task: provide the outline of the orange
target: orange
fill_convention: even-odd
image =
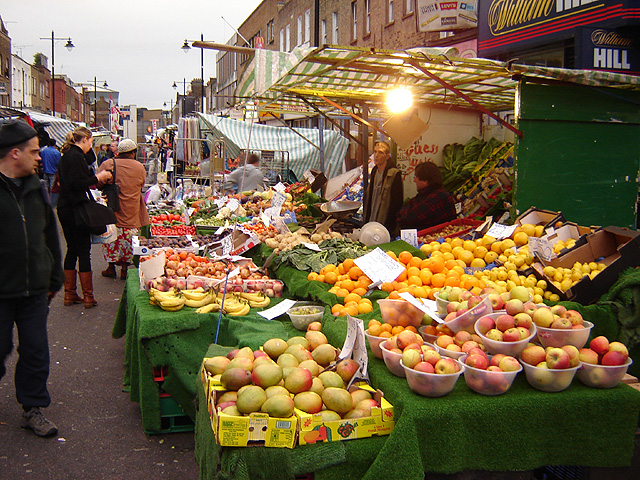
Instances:
[[[420,272],[420,270],[419,268],[415,266],[412,266],[407,269],[407,277],[415,276],[419,276]]]
[[[410,325],[405,328],[405,330],[413,331],[411,332],[416,333],[417,333],[417,329],[414,326]]]
[[[358,303],[359,302],[351,300],[353,301],[344,302],[344,306],[347,307],[355,306],[356,308],[358,305]]]
[[[482,289],[480,286],[476,286],[471,289],[471,291],[472,293],[477,296],[481,295]]]
[[[446,243],[446,242],[442,244],[441,244],[439,250],[444,253],[449,253],[452,251],[452,247],[450,243]]]
[[[354,266],[350,268],[348,272],[349,276],[352,280],[357,280],[360,276],[364,275],[363,274],[362,270],[358,267]]]
[[[381,324],[381,322],[379,320],[375,319],[370,319],[367,325],[370,329],[372,325],[376,325],[380,326]]]
[[[345,305],[349,302],[353,301],[357,302],[361,299],[360,295],[358,295],[354,293],[349,293],[345,296],[344,301]]]
[[[368,328],[368,333],[373,336],[379,336],[382,331],[381,329],[381,325],[379,324],[373,324],[375,325],[370,325]]]
[[[308,280],[311,281],[317,280],[318,274],[319,273],[314,272],[310,272],[307,277]]]
[[[463,241],[460,237],[456,237],[451,239],[451,244],[452,248],[459,247],[460,247],[463,245]]]
[[[395,291],[398,291],[409,286],[407,282],[400,282],[396,281],[394,282],[393,282]]]
[[[345,308],[346,312],[347,313],[352,316],[357,316],[358,314],[358,309],[357,305],[351,305]]]
[[[445,269],[450,270],[454,268],[455,266],[459,265],[456,259],[450,259],[445,261]]]
[[[446,276],[442,273],[435,273],[431,279],[431,284],[435,287],[440,287],[444,286],[444,283],[446,279]]]
[[[390,338],[392,336],[390,332],[384,331],[380,333],[379,337],[386,338]]]
[[[433,273],[439,273],[443,271],[444,269],[444,264],[445,262],[442,256],[435,256],[434,258],[433,254],[429,259],[431,262],[428,267],[431,271]]]
[[[458,265],[453,267],[450,271],[455,272],[457,272],[459,277],[461,277],[465,272],[464,267],[458,264]]]
[[[468,251],[473,252],[477,246],[475,242],[472,240],[465,240],[463,243],[463,248]]]
[[[423,259],[419,257],[415,256],[413,257],[412,257],[408,264],[408,266],[415,267],[419,267],[419,266]]]
[[[391,299],[399,299],[401,298],[396,290],[390,292],[388,298]]]
[[[393,327],[391,333],[392,335],[396,335],[404,331],[404,327],[399,325]]]
[[[359,303],[357,306],[358,312],[359,314],[363,314],[370,313],[373,309],[372,305],[371,305],[367,303]]]
[[[389,282],[385,282],[380,285],[381,290],[382,290],[386,292],[392,292],[394,288],[393,285],[393,283]]]
[[[429,259],[427,258],[428,259],[423,259],[420,264],[419,267],[421,270],[425,268],[428,268],[429,263]]]
[[[445,261],[452,260],[456,259],[455,258],[453,254],[454,253],[448,252],[444,252],[442,256]]]
[[[357,286],[358,287],[365,288],[365,289],[372,283],[371,279],[367,276],[365,275],[361,275],[356,282]]]
[[[321,274],[325,274],[328,272],[332,272],[336,270],[337,270],[336,266],[332,264],[328,264],[328,265],[323,266],[319,273]]]
[[[385,253],[395,260],[398,260],[398,258],[394,252],[390,250],[388,251],[385,252]]]
[[[428,325],[424,327],[424,333],[431,335],[437,335],[437,331],[435,326],[433,325]]]
[[[356,287],[350,292],[352,293],[361,296],[365,295],[367,293],[367,289],[362,287]]]
[[[319,274],[316,278],[317,281],[322,282],[324,283],[325,277],[323,274]]]
[[[353,259],[348,258],[343,261],[342,264],[345,271],[346,272],[355,265]]]
[[[372,301],[369,298],[365,297],[366,298],[362,298],[357,302],[360,303],[366,303],[370,305],[372,305]]]
[[[335,292],[336,296],[341,297],[345,297],[349,295],[350,293],[349,291],[345,289],[340,288],[336,291],[338,292]]]
[[[345,274],[344,267],[342,264],[339,264],[337,270],[338,274],[341,275]]]
[[[421,280],[423,285],[430,285],[433,274],[430,269],[426,268],[422,268],[424,269],[421,269],[420,274],[419,276]]]
[[[400,282],[404,282],[407,278],[407,274],[406,270],[401,273],[400,274],[395,280],[395,281]]]
[[[408,282],[409,285],[422,286],[422,281],[418,275],[414,275],[409,277],[407,282]]]
[[[402,263],[406,265],[410,262],[413,257],[413,255],[408,251],[402,251],[398,256],[398,260]]]
[[[476,277],[472,276],[468,276],[464,281],[462,285],[463,288],[468,289],[472,288],[477,286],[479,281]]]
[[[356,286],[355,282],[350,279],[346,279],[341,281],[340,287],[352,292]]]
[[[331,312],[333,315],[337,315],[337,312],[345,308],[344,307],[344,306],[338,303],[335,303],[331,308]]]
[[[460,279],[454,276],[449,276],[445,278],[444,286],[447,286],[456,287],[460,285]]]
[[[428,294],[428,289],[423,286],[419,286],[415,288],[414,293],[413,293],[415,297],[420,298],[427,298]]]
[[[337,294],[337,292],[341,289],[335,285],[329,289],[328,292],[330,293]]]
[[[383,323],[382,322],[381,327],[382,332],[386,332],[391,333],[392,329],[392,325],[388,323]]]
[[[330,284],[334,284],[338,280],[337,275],[335,271],[329,271],[325,273],[324,278],[324,282]]]
[[[398,325],[405,327],[409,326],[413,320],[412,316],[406,313],[401,313],[397,320]]]

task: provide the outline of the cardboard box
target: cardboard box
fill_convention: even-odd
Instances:
[[[547,262],[543,260],[534,264],[534,268],[537,276],[548,281],[549,288],[559,295],[562,300],[570,300],[586,305],[595,301],[602,295],[608,291],[617,280],[621,272],[630,267],[637,267],[640,263],[640,232],[610,225],[586,236],[585,244],[570,251],[564,255]],[[543,267],[547,265],[558,267],[571,268],[576,262],[584,263],[589,262],[603,263],[607,266],[592,279],[586,276],[565,292],[556,289],[543,272]]]
[[[310,169],[311,174],[315,177],[311,184],[310,188],[313,193],[321,189],[327,183],[327,179],[323,172],[314,169]]]
[[[459,218],[451,221],[421,230],[418,232],[418,236],[434,235],[450,226],[468,226],[468,228],[449,234],[444,235],[443,238],[458,237],[470,232],[474,228],[481,226],[484,222],[466,218]]]
[[[532,207],[517,217],[514,224],[519,225],[527,224],[540,225],[544,226],[545,231],[549,228],[555,228],[557,222],[565,223],[565,218],[562,212],[556,212],[548,210],[543,210]]]
[[[360,438],[365,438],[377,435],[389,435],[395,426],[393,407],[384,397],[380,390],[374,390],[366,384],[359,384],[351,387],[350,391],[361,388],[370,391],[381,407],[372,409],[371,416],[352,419],[344,419],[332,421],[323,421],[320,414],[309,414],[296,408],[295,413],[299,421],[298,444],[302,445],[323,442],[342,441]]]
[[[573,247],[569,249],[563,249],[558,253],[552,252],[552,258],[557,258],[587,243],[586,236],[592,232],[591,228],[583,227],[569,221],[558,229],[549,230],[551,231],[547,234],[540,238],[549,243],[553,249],[560,239],[565,243],[571,239],[575,239],[576,241]]]
[[[171,248],[176,252],[184,251],[188,252],[192,252],[197,255],[199,251],[199,246],[191,241],[191,247],[172,247],[152,248],[146,245],[141,245],[140,237],[136,236],[132,236],[132,251],[133,255],[140,255],[144,256],[149,255],[154,255],[167,248]]]
[[[222,242],[218,242],[208,251],[213,253],[217,256],[230,255],[239,255],[245,252],[251,248],[261,243],[258,237],[252,232],[243,230],[241,227],[233,230],[230,235],[232,244],[231,251],[226,253],[224,251],[223,244]]]
[[[212,428],[215,434],[217,443],[222,446],[244,447],[249,446],[260,446],[280,448],[292,448],[296,445],[298,418],[294,415],[287,418],[275,418],[263,413],[253,413],[247,416],[240,417],[227,415],[221,412],[216,406],[216,399],[226,391],[220,387],[212,389],[209,398],[209,411],[211,415]]]

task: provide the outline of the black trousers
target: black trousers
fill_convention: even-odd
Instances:
[[[57,210],[59,220],[62,227],[67,246],[67,250],[64,261],[64,270],[75,270],[77,262],[79,272],[86,272],[91,271],[91,262],[90,258],[91,248],[91,235],[89,230],[77,227],[73,210],[73,207],[59,207]]]
[[[47,407],[50,403],[50,398],[47,386],[47,381],[49,373],[49,351],[47,329],[47,320],[49,309],[47,293],[38,295],[0,300],[0,380],[6,372],[5,361],[13,347],[13,325],[16,324],[18,335],[18,359],[15,372],[15,384],[17,401],[26,409],[33,407]]]

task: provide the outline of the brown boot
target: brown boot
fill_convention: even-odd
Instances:
[[[92,308],[97,305],[97,303],[93,296],[92,274],[91,270],[87,272],[79,272],[79,276],[83,294],[84,298],[84,308],[87,309]]]
[[[109,263],[107,269],[103,270],[101,273],[102,276],[110,278],[116,278],[116,276],[115,263]]]
[[[120,279],[122,280],[126,280],[127,276],[128,263],[124,262],[122,262],[121,265],[122,266],[121,270]]]
[[[65,291],[64,298],[64,306],[70,306],[76,304],[82,303],[84,302],[83,298],[77,295],[76,288],[76,270],[65,270],[65,282],[64,287]]]

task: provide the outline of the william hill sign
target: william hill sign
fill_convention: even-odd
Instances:
[[[603,27],[613,28],[627,26],[640,25],[640,10],[637,0],[483,0],[479,2],[478,43],[478,52],[480,57],[526,49],[576,36],[576,27]]]

